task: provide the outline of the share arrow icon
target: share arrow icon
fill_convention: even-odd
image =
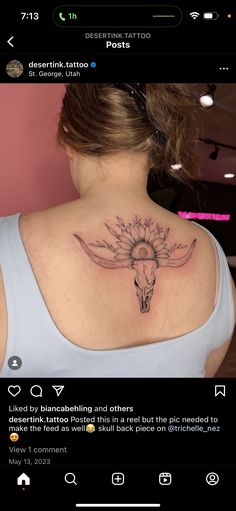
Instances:
[[[52,387],[56,392],[57,397],[59,397],[64,388],[64,385],[52,385]]]

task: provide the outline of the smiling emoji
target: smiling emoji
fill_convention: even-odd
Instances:
[[[10,436],[10,440],[13,442],[17,442],[19,440],[19,436],[18,434],[14,432],[15,433],[11,433]]]
[[[93,433],[95,430],[95,426],[92,424],[88,424],[86,427],[86,431],[89,433]]]

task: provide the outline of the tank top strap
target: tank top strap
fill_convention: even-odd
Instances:
[[[8,349],[14,353],[17,347],[16,334],[18,339],[19,334],[33,337],[35,331],[46,315],[46,306],[39,288],[21,238],[19,228],[19,223],[20,213],[0,218],[0,262],[3,279],[7,308],[8,326]],[[34,332],[28,331],[32,329],[32,321],[29,321],[29,317],[34,318]]]
[[[207,233],[211,240],[214,247],[217,265],[218,266],[217,270],[218,276],[217,275],[218,287],[215,308],[211,323],[211,333],[209,337],[211,340],[208,347],[212,350],[219,347],[224,342],[231,338],[233,333],[235,324],[234,311],[234,303],[231,280],[231,276],[227,259],[220,244],[211,232],[200,224],[196,224]]]

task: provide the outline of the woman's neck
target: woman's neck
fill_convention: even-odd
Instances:
[[[117,200],[131,200],[148,199],[147,189],[147,183],[148,173],[150,166],[150,160],[148,154],[135,151],[121,151],[117,153],[100,157],[90,157],[79,155],[71,161],[71,171],[73,181],[80,195],[81,199],[85,200],[97,201],[101,203],[113,202]]]

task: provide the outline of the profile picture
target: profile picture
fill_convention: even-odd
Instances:
[[[6,67],[6,71],[9,77],[10,76],[12,78],[17,78],[21,76],[24,70],[23,66],[21,62],[17,60],[12,60],[10,61],[9,61]]]

